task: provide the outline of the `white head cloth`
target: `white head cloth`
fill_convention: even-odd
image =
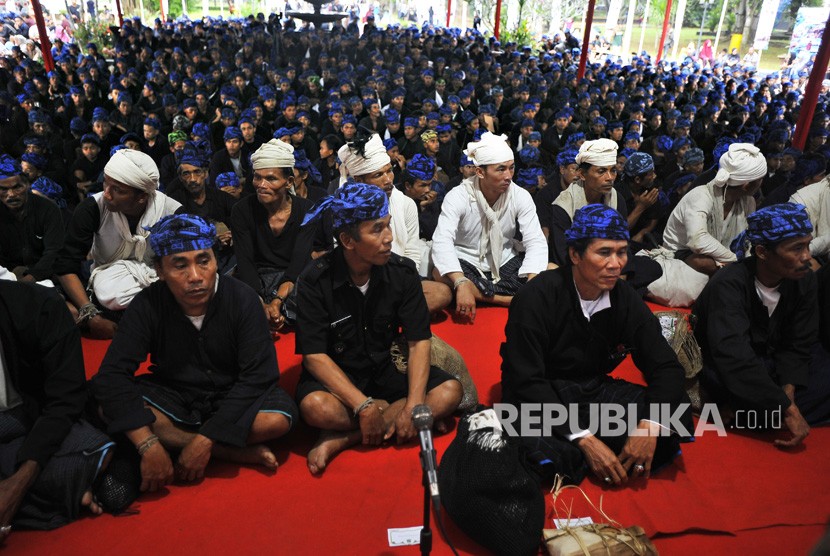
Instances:
[[[767,166],[766,159],[758,148],[748,143],[735,143],[730,145],[728,151],[721,156],[719,163],[719,169],[713,182],[716,187],[741,185],[765,176],[767,172]]]
[[[350,144],[346,144],[341,147],[338,152],[338,157],[341,162],[340,170],[341,174],[341,186],[345,181],[348,176],[356,177],[361,176],[375,172],[385,167],[386,165],[391,164],[391,160],[381,139],[378,134],[373,134],[364,147],[364,154],[361,155],[350,148]]]
[[[120,149],[112,156],[104,168],[105,175],[123,184],[151,194],[158,190],[159,172],[157,165],[150,156],[140,151],[129,149]]]
[[[507,142],[507,136],[503,135],[498,136],[486,131],[481,137],[480,141],[467,143],[467,148],[463,153],[477,166],[481,166],[501,163],[514,160],[514,154]]]
[[[258,170],[266,168],[293,168],[295,164],[294,147],[290,144],[277,139],[272,139],[259,147],[251,156],[251,162],[254,170]]]
[[[617,152],[618,148],[617,143],[610,139],[602,138],[597,140],[585,141],[580,148],[575,160],[576,164],[580,165],[583,163],[587,163],[593,166],[607,167],[616,165]]]

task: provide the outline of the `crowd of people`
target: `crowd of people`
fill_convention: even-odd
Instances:
[[[777,445],[795,446],[830,415],[830,300],[824,263],[830,249],[829,91],[823,90],[804,151],[791,146],[806,77],[793,81],[725,65],[653,64],[648,55],[589,64],[584,78],[577,79],[578,41],[569,35],[520,48],[469,29],[376,27],[372,16],[328,29],[301,28],[261,15],[245,19],[160,22],[151,28],[132,18],[114,32],[114,47],[55,43],[55,69],[47,72],[19,48],[0,59],[0,371],[0,536],[14,526],[52,528],[69,522],[83,509],[120,511],[141,492],[200,478],[212,458],[276,468],[274,445],[301,418],[321,433],[307,457],[310,473],[321,474],[338,453],[357,443],[405,442],[416,436],[410,410],[425,402],[442,432],[465,395],[463,380],[432,362],[430,320],[447,311],[472,327],[481,304],[509,307],[502,363],[504,402],[578,404],[579,430],[562,429],[533,442],[532,450],[576,483],[589,472],[610,485],[645,476],[674,457],[683,436],[648,413],[648,404],[687,405],[683,370],[643,298],[674,306],[692,306],[704,360],[703,387],[723,409],[782,413]],[[636,405],[639,432],[615,438],[596,433],[587,425],[590,404],[610,402]],[[304,368],[294,397],[281,388],[272,337],[277,333],[294,333]],[[87,394],[80,335],[113,340]],[[644,388],[608,376],[629,353],[649,384]],[[394,345],[406,347],[405,374],[391,354]],[[135,375],[149,355],[150,374]]]

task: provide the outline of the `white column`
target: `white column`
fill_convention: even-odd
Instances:
[[[638,49],[638,56],[643,50],[644,40],[647,22],[650,9],[650,0],[646,0],[646,5],[641,28],[641,34]]]
[[[550,23],[549,34],[552,35],[557,32],[561,31],[562,9],[562,0],[551,0],[551,18]]]
[[[724,20],[727,9],[728,4],[728,0],[723,0],[723,4],[721,13],[719,21],[716,32],[716,36],[713,49],[713,54],[717,59],[718,53],[718,46]]]
[[[677,58],[677,53],[681,40],[681,33],[687,2],[687,0],[680,0],[677,8],[675,20],[674,33],[674,44],[671,55],[671,59],[676,60]],[[684,43],[683,48],[687,47]]]
[[[632,36],[635,12],[636,10],[637,0],[630,0],[629,5],[622,45],[622,55],[624,60],[629,60],[631,52],[631,40]]]

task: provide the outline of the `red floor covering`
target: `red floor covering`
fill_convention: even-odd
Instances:
[[[161,493],[140,497],[133,515],[89,517],[53,532],[15,532],[6,543],[6,554],[118,554],[126,556],[152,554],[365,554],[416,555],[418,547],[388,548],[387,528],[420,525],[422,506],[418,449],[413,445],[370,450],[354,449],[338,456],[320,479],[309,475],[304,457],[315,435],[302,426],[279,447],[280,469],[275,473],[220,463],[211,463],[206,480],[194,486],[173,485]],[[830,490],[823,486],[830,459],[830,428],[815,428],[801,450],[785,453],[773,448],[768,438],[732,434],[722,438],[711,432],[685,447],[676,464],[649,480],[623,489],[605,489],[591,479],[583,482],[584,491],[612,517],[625,525],[641,524],[664,555],[723,554],[750,555],[807,554],[823,534],[830,510]],[[464,326],[448,320],[434,326],[434,332],[460,350],[473,374],[482,403],[491,403],[499,398],[499,345],[502,340],[506,310],[491,308],[480,310],[475,326]],[[294,353],[294,337],[288,333],[276,342],[284,387],[293,393],[299,374],[299,359]],[[108,343],[84,340],[87,374],[95,373]],[[464,536],[451,522],[447,530],[461,554],[488,553]],[[452,433],[435,439],[439,458],[453,437]],[[638,372],[626,361],[620,374],[636,381]],[[598,516],[575,502],[572,516]],[[436,538],[434,554],[450,554],[442,540]]]

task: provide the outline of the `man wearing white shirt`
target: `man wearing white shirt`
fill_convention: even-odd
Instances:
[[[473,321],[477,302],[484,302],[507,307],[521,285],[547,268],[547,244],[541,229],[532,198],[528,192],[515,184],[512,179],[515,170],[514,155],[504,136],[497,136],[488,132],[477,142],[469,143],[465,154],[476,165],[476,174],[449,192],[443,201],[442,210],[433,238],[434,276],[452,287],[456,293],[456,310],[459,315]],[[521,241],[516,240],[517,232],[521,233]]]

